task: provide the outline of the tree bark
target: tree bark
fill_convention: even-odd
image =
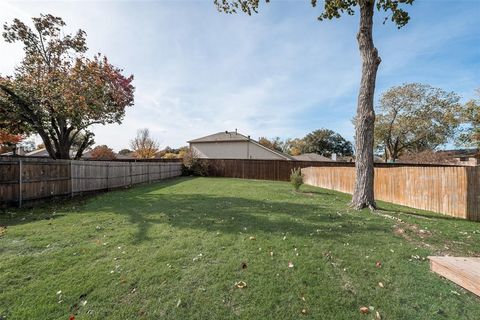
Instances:
[[[362,61],[362,73],[357,105],[356,140],[356,161],[355,165],[356,173],[356,180],[351,205],[354,209],[362,209],[367,207],[371,209],[376,209],[374,194],[374,156],[373,152],[374,142],[374,128],[375,116],[373,104],[377,70],[381,60],[375,47],[373,41],[372,33],[375,2],[374,0],[360,0],[360,24],[357,38]]]

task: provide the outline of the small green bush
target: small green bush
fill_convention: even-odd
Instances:
[[[209,168],[208,163],[199,159],[197,153],[193,150],[188,150],[183,157],[182,174],[187,176],[191,175],[198,176],[208,176],[208,172]]]
[[[296,192],[297,191],[298,191],[303,183],[303,180],[304,176],[301,171],[301,168],[295,168],[291,170],[290,180]]]

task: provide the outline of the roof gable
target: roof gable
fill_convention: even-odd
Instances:
[[[291,156],[279,151],[268,148],[264,146],[258,142],[250,138],[250,136],[246,136],[235,131],[236,132],[223,131],[225,132],[220,132],[199,138],[192,140],[186,142],[191,143],[197,143],[220,142],[250,142],[258,146],[287,160],[294,160]]]
[[[233,132],[223,131],[225,132],[220,132],[199,138],[192,140],[188,141],[188,143],[214,142],[220,142],[241,141],[247,141],[250,139],[249,138],[237,132]]]

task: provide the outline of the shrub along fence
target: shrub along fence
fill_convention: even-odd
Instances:
[[[375,194],[377,199],[419,209],[432,211],[455,217],[478,221],[480,221],[480,167],[471,167],[444,165],[418,164],[396,164],[376,163],[375,168]],[[301,168],[305,176],[304,183],[316,186],[352,194],[355,178],[354,163],[271,160],[212,159],[203,159],[208,167],[208,175],[211,176],[269,180],[288,181],[292,168]]]
[[[20,206],[26,202],[57,196],[71,196],[80,195],[89,192],[104,191],[112,189],[127,187],[138,184],[152,182],[181,175],[182,165],[180,161],[170,160],[164,161],[160,160],[138,161],[93,161],[55,160],[42,158],[10,157],[0,157],[0,206],[15,204]]]

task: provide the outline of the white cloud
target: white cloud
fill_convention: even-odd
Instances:
[[[136,87],[135,106],[128,109],[122,125],[95,126],[97,144],[107,144],[117,150],[127,146],[138,128],[148,127],[163,146],[179,146],[193,138],[219,131],[236,129],[251,136],[286,137],[302,136],[311,130],[321,127],[331,128],[351,139],[354,135],[350,120],[355,113],[357,91],[360,75],[360,59],[355,39],[358,17],[348,17],[338,21],[318,23],[315,18],[318,13],[307,4],[301,6],[296,2],[274,2],[260,14],[250,17],[244,15],[232,16],[218,13],[210,0],[203,2],[188,1],[174,2],[0,2],[0,22],[8,21],[17,16],[25,20],[40,13],[51,13],[63,17],[72,31],[78,28],[86,30],[90,53],[103,52],[115,64],[134,74]],[[449,22],[429,20],[398,31],[390,27],[376,26],[377,44],[383,59],[379,75],[379,89],[414,78],[415,69],[412,64],[419,56],[440,50],[465,31],[472,22],[455,23],[453,16]],[[21,48],[0,41],[0,73],[8,74],[21,57]],[[470,74],[460,72],[471,87],[475,80]],[[425,73],[432,73],[433,67],[427,64],[423,67]]]

